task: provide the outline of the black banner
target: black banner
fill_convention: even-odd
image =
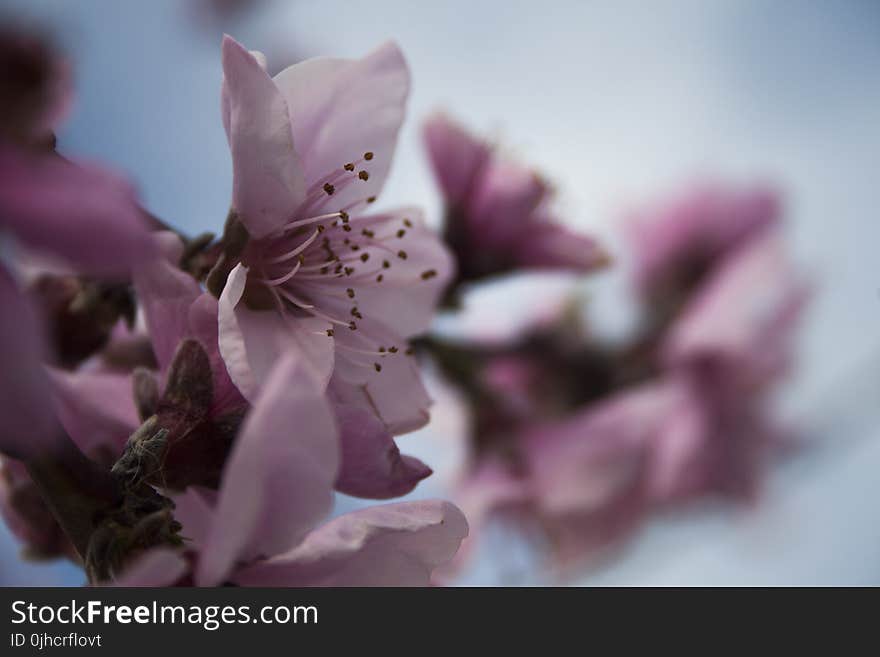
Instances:
[[[869,628],[876,600],[874,591],[866,601],[860,592],[830,592],[842,603],[805,599],[803,590],[750,590],[496,589],[261,589],[239,588],[201,589],[0,589],[4,633],[0,638],[0,655],[62,654],[67,651],[113,655],[175,655],[207,650],[242,655],[302,654],[305,648],[333,655],[350,648],[374,653],[409,654],[445,649],[466,653],[477,641],[496,647],[521,647],[523,639],[540,640],[547,650],[563,654],[584,653],[600,646],[635,647],[646,641],[676,647],[711,635],[711,645],[755,647],[756,637],[785,636],[787,643],[821,629],[831,630],[830,620],[845,611],[848,630]],[[840,648],[855,639],[850,632],[838,635]]]

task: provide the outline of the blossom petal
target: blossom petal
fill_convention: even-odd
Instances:
[[[205,586],[222,582],[236,563],[277,554],[299,543],[304,537],[331,508],[333,500],[333,486],[338,475],[339,455],[338,435],[332,414],[320,385],[296,357],[286,356],[276,367],[244,425],[225,467],[216,510],[197,569],[197,582]]]
[[[0,414],[4,418],[0,432],[0,451],[16,458],[27,458],[49,449],[55,444],[56,426],[51,408],[48,381],[42,365],[44,354],[41,331],[32,308],[18,290],[15,282],[6,269],[0,266],[0,331]]]
[[[436,114],[427,120],[424,127],[424,137],[435,175],[440,185],[447,204],[456,207],[465,204],[469,196],[479,184],[479,176],[490,158],[491,150],[488,144],[472,136],[460,126],[443,114]]]
[[[222,94],[224,109],[224,117],[228,115],[227,134],[233,161],[233,206],[252,237],[259,238],[274,232],[289,219],[303,198],[305,188],[300,160],[295,149],[287,104],[276,85],[261,66],[257,58],[229,36],[223,38],[223,57],[224,85]]]
[[[0,151],[0,225],[9,229],[24,243],[32,248],[60,256],[83,272],[99,274],[117,274],[127,272],[133,267],[154,257],[156,249],[148,231],[144,214],[136,203],[135,195],[129,184],[112,174],[92,166],[79,166],[59,158],[48,156],[39,157],[2,147]]]
[[[379,194],[389,171],[409,91],[409,72],[401,51],[395,44],[388,42],[360,60],[317,58],[293,65],[277,75],[275,81],[288,103],[296,147],[302,162],[307,185],[316,195],[311,197],[308,207],[314,213],[344,209],[354,203]],[[333,183],[336,191],[329,196],[319,187],[326,181]],[[355,171],[345,171],[342,166],[348,163],[356,163]],[[368,171],[368,181],[358,177],[360,171]],[[370,160],[364,158],[365,153],[373,153]],[[328,174],[338,174],[331,181]]]
[[[354,303],[362,314],[385,325],[398,335],[406,338],[423,333],[429,328],[434,318],[439,300],[454,273],[454,259],[441,239],[425,224],[421,211],[416,208],[402,208],[392,212],[358,218],[355,225],[360,230],[370,230],[375,236],[375,246],[362,245],[378,268],[380,261],[388,262],[388,268],[377,269],[378,273],[363,280],[343,281],[355,291]],[[338,305],[346,315],[352,303]],[[376,278],[380,273],[382,278],[380,283]]]
[[[287,317],[274,310],[260,311],[249,309],[242,299],[247,279],[247,268],[238,264],[230,273],[219,301],[219,349],[232,380],[245,398],[252,401],[257,397],[260,385],[284,353],[293,353],[298,359],[302,366],[308,368],[315,379],[326,385],[333,370],[333,342],[326,337],[326,321],[305,317]]]
[[[238,584],[262,586],[429,586],[432,571],[453,558],[462,540],[468,533],[467,523],[462,513],[451,503],[439,501],[425,501],[377,506],[353,512],[336,518],[309,534],[301,545],[286,554],[243,570],[234,578]]]
[[[122,374],[86,371],[70,372],[50,368],[49,372],[52,391],[59,419],[70,437],[85,454],[92,454],[100,450],[109,450],[112,455],[119,456],[130,434],[141,424],[133,397],[131,376]]]
[[[181,552],[165,548],[154,548],[142,554],[126,567],[122,574],[111,583],[113,587],[166,587],[174,585],[188,571],[188,564]]]
[[[348,349],[364,348],[356,339],[356,332],[338,331],[335,339],[338,355],[330,387],[332,395],[339,402],[369,409],[377,414],[391,433],[397,435],[415,430],[425,425],[429,419],[428,410],[432,402],[422,382],[415,358],[405,354],[402,345],[395,354],[387,353],[385,358],[376,354],[374,363],[362,362],[361,358],[348,359],[345,354]],[[358,324],[358,331],[368,335],[375,344],[390,346],[403,344],[402,339],[396,338],[383,327],[362,319]]]
[[[392,437],[380,420],[370,410],[349,406],[340,406],[335,410],[340,432],[342,452],[342,461],[336,489],[346,494],[365,498],[386,499],[407,494],[423,479],[431,474],[432,470],[418,459],[401,454]]]

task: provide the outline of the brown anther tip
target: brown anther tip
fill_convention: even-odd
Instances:
[[[350,232],[352,229],[350,225],[351,224],[344,224],[342,227],[345,232]]]
[[[350,312],[352,316],[357,316],[359,313],[358,309],[355,305],[355,307],[352,307]]]
[[[397,254],[400,259],[405,260],[407,259],[407,254],[404,250],[400,250]]]
[[[430,269],[432,270],[428,270],[424,271],[421,275],[422,280],[428,280],[436,276],[437,274],[436,270]]]
[[[351,250],[356,252],[356,251],[360,250],[360,246],[357,244],[355,244],[351,246]]]
[[[361,254],[360,258],[362,262],[367,262],[369,258],[369,253],[364,253],[362,254]]]
[[[364,153],[364,159],[368,161],[372,160],[374,156],[373,152],[368,151]]]
[[[326,266],[322,266],[319,271],[320,271],[321,274],[327,274],[328,272],[328,267]]]
[[[353,321],[351,321],[348,326],[349,326],[350,330],[354,331],[355,330],[357,329],[357,326],[355,322]]]
[[[378,349],[379,353],[385,353],[386,350],[384,346],[380,346]]]
[[[329,183],[324,183],[323,188],[324,192],[328,195],[332,195],[335,191],[335,186]]]
[[[355,167],[354,163],[347,163],[345,164],[344,165],[344,169],[347,171],[353,171]]]
[[[406,227],[411,228],[413,225],[409,218],[404,218],[403,222]]]
[[[405,236],[406,232],[404,229],[399,229],[396,234],[396,235],[398,238],[402,238]]]
[[[317,229],[319,233],[323,233],[326,229],[326,228],[323,224],[319,224],[317,227]]]
[[[383,281],[384,277],[382,274],[379,274],[376,279],[376,281],[380,283]]]
[[[346,293],[349,298],[354,298],[355,294],[355,292],[353,288],[347,288]]]
[[[346,275],[349,276],[355,271],[353,267],[345,267],[345,269],[344,270]]]
[[[382,368],[382,366],[378,363],[374,363],[374,367],[376,371],[377,372],[381,372]]]
[[[367,204],[368,203],[373,203],[376,201],[377,197],[375,196],[371,196],[366,199]]]
[[[392,353],[396,353],[399,351],[397,347],[393,346],[389,348],[389,352]]]
[[[362,170],[358,172],[358,178],[361,180],[366,181],[369,179],[369,175],[368,171],[364,170]]]
[[[410,347],[406,349],[405,354],[408,355],[414,355],[415,351],[415,349],[411,347]]]
[[[382,265],[384,269],[390,268],[390,262],[387,260],[383,260],[383,261]]]
[[[329,337],[333,337],[334,335],[334,330],[332,329],[327,329],[326,331],[326,335]]]
[[[370,238],[374,237],[374,232],[368,229],[363,229],[362,232],[363,235]]]

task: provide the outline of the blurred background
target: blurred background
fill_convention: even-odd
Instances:
[[[59,151],[71,156],[102,161],[129,174],[152,212],[190,233],[220,229],[230,201],[231,164],[219,115],[220,41],[224,31],[267,54],[272,71],[316,54],[359,57],[386,39],[396,39],[408,58],[414,81],[408,116],[382,204],[418,203],[439,221],[440,203],[421,144],[420,123],[431,110],[444,109],[542,171],[559,188],[561,215],[571,226],[599,235],[618,256],[619,219],[626,211],[706,177],[735,183],[769,179],[785,192],[788,233],[798,259],[818,287],[801,337],[799,369],[785,393],[785,411],[815,445],[774,472],[761,503],[749,509],[705,508],[654,520],[616,559],[576,580],[585,585],[880,584],[880,507],[876,490],[880,463],[880,224],[875,217],[880,187],[880,4],[876,0],[802,1],[515,2],[460,0],[438,3],[315,0],[261,1],[154,0],[150,3],[47,0],[0,0],[0,20],[25,19],[49,30],[70,57],[75,72],[77,97],[71,116],[59,134]],[[490,286],[467,298],[465,316],[445,330],[491,335],[509,333],[522,319],[524,293],[546,305],[571,289],[574,279],[560,276],[531,276]],[[435,382],[436,407],[429,428],[398,440],[403,450],[427,461],[437,472],[410,497],[449,497],[463,453],[461,412],[447,390]],[[547,584],[528,545],[500,526],[487,534],[461,584]],[[67,564],[23,564],[13,540],[3,527],[0,531],[0,584],[80,584],[82,573]],[[593,315],[611,333],[631,322],[622,264],[615,270],[576,284],[593,299]],[[340,498],[340,513],[362,503]]]

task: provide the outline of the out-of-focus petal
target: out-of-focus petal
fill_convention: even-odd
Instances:
[[[38,324],[32,307],[20,293],[15,282],[6,269],[0,266],[0,364],[0,415],[3,419],[0,428],[0,451],[15,458],[26,459],[51,449],[55,444],[57,429],[49,394],[49,385],[42,363],[44,352],[42,341],[43,333]]]
[[[337,490],[349,495],[377,499],[386,499],[407,494],[423,479],[431,474],[432,470],[418,459],[401,454],[391,435],[372,411],[363,408],[340,406],[335,410],[341,436],[342,459],[339,477],[336,484]]]
[[[238,264],[230,273],[219,301],[219,348],[231,378],[246,399],[253,401],[258,394],[260,385],[284,354],[293,353],[302,367],[308,368],[315,379],[326,385],[333,370],[333,342],[326,337],[326,321],[309,317],[293,318],[274,311],[259,311],[250,309],[242,299],[247,279],[247,269]]]
[[[133,397],[132,382],[130,375],[87,371],[72,372],[50,369],[50,383],[59,419],[70,437],[85,454],[92,454],[101,449],[110,450],[111,454],[120,455],[130,434],[141,424]]]
[[[82,272],[100,274],[121,274],[153,258],[157,252],[150,236],[143,213],[129,184],[116,176],[92,166],[76,165],[56,157],[31,155],[3,147],[0,151],[0,227],[10,230],[29,247],[59,255]]]
[[[316,58],[293,65],[274,77],[289,106],[295,144],[303,165],[307,187],[322,184],[330,174],[340,174],[331,181],[337,190],[329,196],[322,192],[319,185],[314,198],[309,201],[310,214],[317,214],[320,210],[335,211],[380,193],[389,170],[396,145],[398,132],[404,117],[405,105],[409,90],[409,72],[401,51],[390,41],[359,60]],[[348,163],[356,164],[354,171],[344,171],[343,166]],[[357,178],[360,171],[368,171],[368,181]],[[364,157],[367,152],[372,154],[369,160]]]
[[[563,268],[580,272],[586,272],[601,268],[608,264],[610,258],[597,241],[590,237],[576,233],[561,225],[546,220],[537,222],[511,247],[516,261],[521,266],[529,268]]]
[[[144,553],[135,559],[112,583],[112,587],[165,587],[172,586],[186,574],[188,569],[188,564],[181,552],[165,548],[155,548]]]
[[[285,554],[237,573],[235,580],[239,584],[261,586],[428,586],[433,569],[451,560],[468,531],[467,523],[462,513],[452,504],[439,501],[424,501],[371,507],[338,517],[309,534],[301,545]]]
[[[456,207],[464,204],[471,193],[479,184],[479,177],[490,156],[490,148],[486,143],[475,138],[446,116],[442,114],[435,114],[426,121],[424,128],[424,137],[433,168],[447,203]]]
[[[786,369],[791,356],[792,334],[808,297],[808,289],[787,260],[779,234],[768,233],[732,255],[722,266],[685,310],[681,318],[671,330],[665,346],[666,357],[674,366],[716,360],[743,385],[760,384],[777,376]]]
[[[197,569],[197,583],[204,585],[218,584],[223,581],[237,563],[277,554],[299,543],[330,509],[333,501],[333,487],[338,476],[339,456],[338,434],[333,417],[320,385],[295,356],[288,355],[276,366],[245,423],[225,467],[216,510]]]
[[[224,87],[223,92],[224,116],[228,115],[227,133],[233,161],[233,206],[252,237],[259,238],[276,231],[289,219],[303,198],[305,191],[301,161],[295,150],[287,104],[278,88],[254,56],[232,38],[225,35],[223,42]]]

